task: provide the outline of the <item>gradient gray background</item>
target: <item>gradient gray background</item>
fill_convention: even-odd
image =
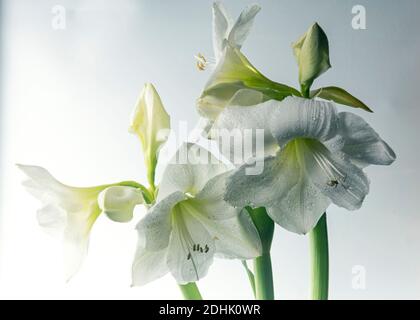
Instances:
[[[62,181],[75,185],[91,185],[123,179],[145,180],[139,142],[127,133],[128,119],[143,82],[154,82],[176,129],[179,121],[187,121],[193,127],[197,119],[194,103],[210,73],[197,71],[193,57],[198,51],[211,56],[211,1],[123,1],[5,0],[2,9],[2,81],[1,140],[2,190],[0,273],[0,298],[180,298],[172,277],[166,277],[143,288],[130,289],[130,266],[136,238],[133,225],[117,225],[100,218],[93,232],[89,257],[80,273],[67,286],[62,280],[59,259],[60,246],[43,234],[36,224],[35,211],[39,204],[25,193],[19,184],[23,177],[12,165],[17,162],[43,165]],[[371,181],[371,191],[362,209],[350,213],[332,205],[328,211],[331,265],[330,296],[335,299],[420,298],[420,275],[419,158],[418,124],[420,115],[419,60],[420,2],[416,0],[322,1],[257,1],[263,7],[242,50],[261,72],[273,80],[297,86],[297,68],[289,45],[317,20],[329,36],[332,67],[314,86],[337,85],[347,89],[366,102],[376,113],[356,112],[364,117],[396,151],[399,159],[390,167],[369,167],[367,171]],[[308,237],[295,235],[277,228],[272,253],[277,298],[304,299],[309,295]],[[200,286],[206,298],[253,298],[238,261],[217,260]],[[53,31],[51,8],[58,3],[67,9],[67,29]],[[367,11],[367,30],[352,30],[352,6],[363,4]],[[352,289],[352,268],[356,265],[365,266],[367,287],[363,290]],[[226,6],[235,17],[249,1],[225,1]]]

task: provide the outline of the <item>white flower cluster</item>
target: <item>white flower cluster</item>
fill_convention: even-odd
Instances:
[[[312,230],[331,203],[352,210],[359,209],[369,191],[369,181],[363,170],[367,165],[390,165],[395,159],[395,153],[361,117],[349,112],[338,112],[334,102],[370,110],[363,103],[340,88],[330,87],[309,91],[314,79],[329,68],[328,45],[325,35],[318,25],[314,25],[293,47],[300,70],[301,91],[268,79],[257,70],[240,51],[260,8],[257,4],[247,7],[234,23],[219,2],[213,5],[213,42],[216,65],[197,103],[198,110],[205,123],[205,137],[219,141],[221,133],[232,130],[262,132],[263,144],[251,146],[253,151],[239,163],[234,163],[232,151],[236,147],[219,145],[221,153],[235,164],[231,170],[201,146],[185,142],[167,166],[159,183],[155,186],[155,170],[161,146],[166,142],[167,136],[161,132],[170,130],[170,119],[153,85],[146,83],[135,108],[129,130],[139,137],[144,151],[149,187],[136,182],[128,181],[88,188],[69,187],[59,182],[41,167],[19,165],[29,178],[24,186],[45,204],[38,212],[39,223],[47,229],[59,231],[64,240],[68,279],[78,270],[87,251],[89,233],[97,217],[103,212],[113,221],[124,222],[132,219],[135,206],[146,205],[149,213],[137,224],[138,244],[132,270],[133,285],[143,285],[170,272],[180,285],[194,282],[205,276],[215,256],[244,260],[259,257],[263,250],[262,237],[247,209],[264,207],[269,217],[278,225],[292,232],[304,234]],[[264,163],[261,172],[250,174],[249,169],[257,166],[258,162]],[[200,69],[204,69],[207,60],[200,54]],[[188,153],[186,161],[181,162],[176,158]],[[208,158],[206,164],[198,160],[204,155]],[[315,56],[313,50],[320,50]]]

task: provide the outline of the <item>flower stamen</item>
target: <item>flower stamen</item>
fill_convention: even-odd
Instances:
[[[183,250],[186,254],[186,259],[191,261],[198,282],[199,278],[198,269],[196,263],[193,253],[207,253],[210,249],[208,245],[204,243],[204,247],[198,243],[193,240],[191,235],[185,223],[184,217],[184,213],[179,209],[174,212],[176,216],[175,220],[175,226],[178,230],[178,234],[180,243]]]
[[[215,63],[214,59],[208,58],[210,59],[206,59],[204,55],[200,53],[199,53],[193,57],[196,59],[196,65],[198,69],[198,70],[203,71],[207,68],[208,65],[215,64]]]
[[[353,197],[359,201],[360,197],[352,191],[350,186],[346,183],[345,183],[347,176],[346,174],[342,174],[336,166],[326,157],[322,153],[314,151],[312,154],[314,158],[317,163],[327,176],[329,180],[325,183],[330,187],[336,188],[340,185]]]
[[[196,64],[197,68],[201,71],[204,71],[207,65],[207,61],[205,57],[200,53],[198,53],[198,54],[194,56],[197,61],[196,60]]]
[[[344,184],[346,177],[346,175],[342,174],[334,164],[326,157],[321,153],[314,151],[313,154],[314,159],[327,176],[329,180],[327,181],[327,185],[333,187],[337,187],[341,183],[346,190],[347,188]]]

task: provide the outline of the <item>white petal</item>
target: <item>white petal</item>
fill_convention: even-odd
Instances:
[[[336,135],[338,124],[338,117],[334,103],[312,99],[305,99],[292,96],[284,99],[272,115],[270,123],[270,128],[274,137],[276,138],[280,146],[284,146],[287,142],[296,138],[313,138],[321,141],[325,141]]]
[[[28,193],[29,193],[44,204],[53,201],[53,197],[49,196],[45,189],[46,188],[43,188],[33,180],[29,179],[24,181],[23,180],[22,184]]]
[[[320,190],[326,196],[331,199],[334,204],[349,210],[354,210],[360,208],[366,195],[369,193],[369,182],[367,177],[360,168],[353,164],[346,158],[344,154],[338,153],[331,153],[325,146],[318,142],[313,141],[306,143],[306,147],[302,147],[302,158],[305,162],[306,170],[312,181]]]
[[[272,100],[255,105],[247,106],[236,105],[235,102],[239,103],[245,96],[250,101],[262,100],[262,97],[255,94],[255,90],[240,90],[232,100],[231,105],[226,107],[215,122],[211,131],[211,136],[218,142],[220,152],[234,164],[242,164],[252,157],[262,157],[268,154],[272,154],[276,152],[278,148],[277,143],[268,127],[268,124],[273,113],[278,106],[279,102]]]
[[[215,57],[218,60],[222,54],[224,47],[224,41],[226,40],[228,31],[230,28],[231,23],[231,19],[228,14],[224,6],[221,2],[215,2],[213,5],[213,45]]]
[[[132,267],[132,286],[140,286],[144,285],[161,277],[168,273],[168,268],[166,262],[166,257],[167,249],[156,251],[148,251],[140,245],[137,248],[135,256]]]
[[[211,120],[215,120],[223,109],[234,96],[236,92],[245,88],[244,84],[238,80],[238,81],[229,82],[229,81],[219,83],[219,84],[212,82],[217,80],[218,72],[214,72],[211,77],[209,82],[206,85],[206,87],[197,102],[198,111],[200,115]]]
[[[330,200],[320,192],[320,191],[304,174],[300,174],[297,180],[293,182],[289,191],[282,196],[277,202],[273,202],[270,206],[266,207],[267,213],[274,221],[287,230],[299,234],[305,234],[313,229],[322,215],[330,204]]]
[[[202,138],[210,139],[209,134],[209,133],[213,125],[213,121],[203,117],[200,117],[196,125],[192,131],[189,137],[188,141],[193,142],[191,143],[196,143]]]
[[[35,181],[40,185],[45,187],[49,187],[54,186],[58,189],[62,188],[64,184],[62,184],[53,177],[46,169],[39,166],[17,164],[17,167],[21,170],[30,178],[34,181]]]
[[[44,168],[37,166],[25,165],[17,164],[17,167],[25,173],[31,180],[25,181],[24,186],[28,187],[31,194],[32,194],[38,198],[42,201],[44,200],[45,193],[49,193],[50,197],[54,196],[55,200],[61,196],[66,198],[72,190],[72,188],[63,184],[56,179]]]
[[[85,202],[83,210],[78,212],[72,212],[67,214],[67,221],[64,233],[64,255],[65,269],[67,280],[69,280],[79,269],[87,253],[89,241],[89,237],[91,229],[98,216],[100,215],[100,210],[95,197]]]
[[[167,264],[172,274],[180,285],[185,283],[197,281],[206,275],[209,268],[212,263],[215,250],[214,241],[208,232],[198,220],[191,215],[183,212],[182,205],[175,207],[173,229],[170,240],[167,257]]]
[[[239,90],[234,94],[230,100],[227,105],[232,107],[237,106],[255,106],[265,101],[265,97],[263,93],[259,91],[252,89],[245,88]]]
[[[62,236],[67,220],[67,214],[63,209],[56,205],[51,203],[46,205],[37,211],[37,219],[40,226],[45,229],[47,233],[57,236]]]
[[[186,198],[185,194],[181,192],[176,192],[157,202],[154,206],[150,208],[146,216],[138,223],[136,227],[140,241],[147,250],[152,251],[157,251],[165,248],[168,246],[170,234],[172,230],[172,220],[171,213],[175,205]]]
[[[329,203],[328,199],[320,193],[317,187],[313,185],[299,161],[296,157],[296,153],[292,145],[281,150],[276,156],[269,156],[264,159],[264,171],[259,175],[246,175],[247,167],[255,166],[255,163],[246,164],[237,169],[233,175],[231,176],[227,185],[226,200],[235,206],[242,207],[249,205],[252,207],[258,207],[265,206],[269,215],[277,224],[290,231],[301,234],[306,233],[312,229],[327,207]]]
[[[383,141],[380,137],[368,123],[364,121],[361,117],[349,112],[340,112],[339,117],[340,122],[339,129],[339,136],[342,140],[342,152],[346,153],[350,158],[363,166],[371,164],[380,165],[390,165],[397,158],[394,152],[385,141]],[[333,140],[326,143],[327,147],[331,149],[331,145],[335,145]]]
[[[254,4],[245,8],[242,12],[229,33],[228,40],[230,44],[240,49],[249,34],[253,24],[254,19],[256,15],[262,8],[258,5]]]
[[[259,175],[248,175],[246,172],[247,168],[255,166],[256,160],[244,165],[233,171],[228,180],[226,190],[225,199],[235,207],[242,208],[246,206],[257,207],[266,206],[275,201],[283,193],[287,191],[290,187],[287,182],[294,179],[295,175],[293,171],[295,166],[292,162],[288,162],[280,151],[279,156],[268,156],[263,159],[264,167],[263,172]]]
[[[89,241],[88,232],[89,234],[90,229],[83,232],[77,228],[67,228],[64,235],[64,257],[65,277],[68,282],[79,270],[87,254]]]
[[[98,195],[107,185],[88,188],[76,188],[65,185],[56,180],[48,171],[43,168],[35,166],[27,166],[19,165],[18,167],[28,175],[31,180],[25,182],[24,184],[32,194],[44,202],[44,207],[38,211],[38,219],[41,226],[47,228],[50,233],[54,231],[62,233],[64,244],[64,259],[66,276],[68,280],[78,271],[86,255],[89,241],[89,234],[93,224],[101,212],[98,205],[97,199]],[[54,226],[57,230],[52,230]]]
[[[185,143],[180,148],[174,157],[167,166],[164,172],[159,186],[158,201],[173,193],[173,192],[180,191],[194,195],[201,191],[209,179],[210,179],[217,175],[226,171],[226,166],[219,160],[212,155],[209,151],[198,145],[189,143]]]
[[[124,186],[112,186],[107,188],[100,193],[98,197],[98,202],[99,206],[104,213],[112,220],[118,222],[127,222],[131,220],[133,216],[133,211],[136,205],[144,203],[141,190],[136,188]]]
[[[262,247],[260,237],[249,215],[246,210],[242,210],[239,215],[229,219],[221,220],[210,220],[203,217],[198,217],[213,238],[216,248],[216,255],[225,258],[250,259],[254,258],[262,254]]]
[[[83,204],[87,199],[96,198],[98,193],[106,187],[106,185],[87,188],[81,188],[73,187],[63,184],[56,179],[45,169],[39,166],[17,165],[31,180],[24,181],[23,184],[29,192],[45,204],[53,203],[59,206],[68,212],[74,212],[83,210]]]
[[[236,209],[224,201],[224,197],[226,186],[226,180],[230,173],[231,172],[225,172],[209,180],[202,190],[193,198],[188,200],[188,204],[194,210],[208,219],[215,219],[220,220],[231,218],[237,216],[239,213],[238,209]]]

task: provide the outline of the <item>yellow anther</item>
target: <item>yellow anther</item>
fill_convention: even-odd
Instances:
[[[198,54],[194,56],[197,61],[196,60],[196,64],[197,68],[201,71],[204,71],[208,63],[208,62],[204,56],[200,53],[198,53]]]

